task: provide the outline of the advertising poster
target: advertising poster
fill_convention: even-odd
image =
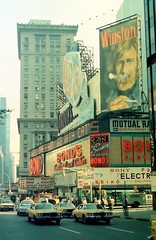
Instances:
[[[141,134],[130,134],[133,136],[128,135],[120,136],[111,136],[110,156],[111,156],[111,165],[112,167],[117,166],[125,166],[123,167],[130,166],[143,166],[150,167],[151,163],[150,143],[150,139],[148,135],[146,136],[141,136]]]
[[[44,176],[44,155],[42,154],[43,155],[39,155],[30,159],[30,165],[29,163],[30,168],[29,172],[30,176]]]
[[[94,134],[90,135],[90,166],[93,167],[108,167],[109,165],[109,134],[107,133],[103,134]]]
[[[140,109],[141,96],[140,95],[141,90],[140,89],[141,86],[140,81],[140,58],[139,29],[138,19],[137,17],[122,21],[116,23],[99,29],[100,49],[100,75],[101,97],[101,111],[113,111],[127,109]]]

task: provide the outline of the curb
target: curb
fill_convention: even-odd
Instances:
[[[140,218],[131,217],[127,216],[128,217],[120,216],[112,216],[115,218],[130,219],[132,219],[141,221],[145,221],[150,222],[150,219]]]

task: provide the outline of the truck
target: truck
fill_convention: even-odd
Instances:
[[[152,205],[153,201],[153,197],[152,194],[148,194],[143,192],[140,193],[140,192],[135,193],[137,192],[130,192],[126,194],[128,198],[128,205],[130,205],[132,207],[139,207],[141,205]]]

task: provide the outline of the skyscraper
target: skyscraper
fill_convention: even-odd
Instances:
[[[0,182],[2,182],[3,183],[8,181],[5,175],[3,174],[5,173],[9,175],[11,178],[10,173],[10,113],[7,113],[4,118],[0,120]],[[7,101],[6,97],[0,97],[0,109],[2,110],[6,110],[7,108]]]
[[[52,25],[50,20],[31,20],[26,24],[21,24],[17,23],[18,49],[18,55],[20,62],[20,117],[18,120],[18,126],[20,137],[20,156],[18,172],[18,176],[29,176],[29,150],[51,140],[57,136],[57,86],[62,83],[63,75],[63,59],[66,52],[69,51],[74,43],[74,37],[77,33],[78,27],[77,25]]]

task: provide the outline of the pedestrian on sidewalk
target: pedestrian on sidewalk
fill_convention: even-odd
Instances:
[[[125,195],[123,203],[123,212],[125,216],[128,216],[128,199],[126,195]]]

